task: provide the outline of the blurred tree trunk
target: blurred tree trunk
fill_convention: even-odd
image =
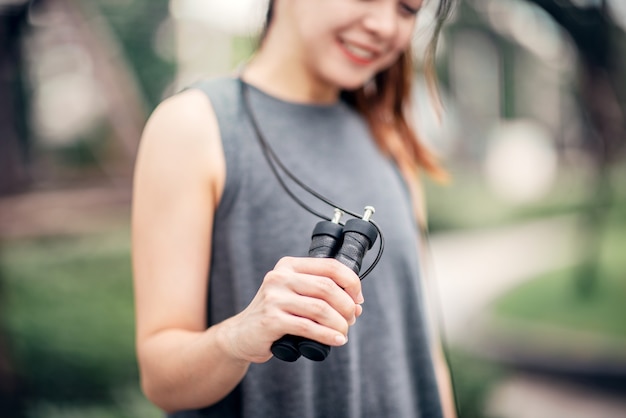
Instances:
[[[581,241],[582,257],[582,267],[579,271],[576,281],[579,294],[584,297],[590,296],[597,285],[604,225],[613,197],[610,181],[610,165],[623,151],[626,135],[626,81],[623,49],[626,44],[626,34],[612,19],[605,0],[594,6],[576,6],[572,0],[526,0],[544,9],[569,35],[577,50],[579,58],[578,85],[579,105],[588,129],[585,145],[591,156],[594,166],[594,177],[590,198],[591,202],[582,222],[583,237]]]
[[[577,50],[579,57],[579,83],[580,105],[593,131],[594,139],[591,150],[598,161],[604,163],[609,162],[623,149],[626,132],[626,124],[624,104],[626,103],[626,66],[624,62],[623,48],[626,43],[626,34],[613,20],[604,1],[597,6],[578,7],[570,0],[526,0],[543,8],[569,35]]]
[[[113,132],[113,138],[118,144],[121,152],[119,164],[114,161],[104,161],[100,162],[105,171],[110,173],[112,178],[118,177],[117,172],[124,178],[130,179],[140,137],[146,118],[147,112],[144,98],[133,75],[132,69],[126,61],[118,43],[105,20],[97,9],[88,1],[66,0],[53,0],[54,6],[57,11],[63,13],[69,25],[76,34],[77,41],[89,55],[93,63],[94,73],[106,104],[107,118]]]
[[[124,55],[108,24],[97,8],[89,2],[72,0],[56,0],[61,3],[62,7],[75,27],[84,46],[90,52],[96,68],[96,75],[108,102],[108,116],[118,139],[127,156],[134,162],[140,135],[145,122],[146,112],[145,100],[133,75],[132,68],[124,59]]]
[[[68,31],[75,32],[74,39],[89,55],[94,64],[94,73],[106,104],[106,116],[112,130],[111,140],[117,143],[117,157],[100,159],[98,163],[111,180],[123,179],[126,183],[130,179],[140,135],[147,115],[145,100],[132,71],[106,21],[91,3],[74,0],[47,0],[29,4],[45,14],[51,11],[60,15]],[[27,18],[29,2],[0,7],[0,196],[23,191],[31,180],[28,154],[30,138],[26,84],[27,71],[23,49],[23,39],[27,29],[38,30],[29,26]]]
[[[25,187],[29,180],[27,168],[27,146],[28,142],[26,106],[25,101],[26,96],[23,79],[25,73],[22,49],[22,39],[26,24],[27,5],[17,5],[0,6],[0,196],[19,191]]]
[[[26,167],[26,157],[27,139],[24,84],[22,78],[24,73],[21,40],[25,26],[27,6],[23,4],[15,4],[7,6],[0,6],[0,196],[17,192],[24,188],[29,180]],[[0,416],[23,417],[21,387],[11,357],[4,320],[6,314],[3,309],[4,305],[0,299]],[[2,277],[0,277],[0,298],[3,297],[2,288]]]

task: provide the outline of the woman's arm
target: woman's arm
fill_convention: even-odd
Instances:
[[[135,171],[132,218],[132,245],[137,328],[136,332],[138,361],[140,365],[142,386],[148,398],[165,410],[176,409],[175,399],[182,404],[192,405],[199,395],[213,394],[217,398],[223,397],[243,376],[247,368],[246,363],[228,356],[228,352],[221,347],[216,332],[205,332],[207,282],[213,214],[222,192],[225,176],[225,167],[217,125],[208,102],[201,92],[189,91],[168,99],[157,108],[146,125],[139,150]],[[215,375],[216,379],[201,378],[205,375]],[[181,385],[182,380],[198,384]],[[215,354],[207,357],[206,352]]]
[[[334,260],[284,258],[266,275],[257,295],[245,310],[221,323],[206,329],[206,301],[211,249],[212,221],[224,186],[226,169],[216,118],[204,93],[191,90],[168,99],[158,107],[147,123],[142,139],[135,171],[132,218],[132,242],[136,314],[136,344],[143,391],[151,401],[166,411],[199,408],[218,402],[234,389],[244,376],[251,362],[267,361],[271,357],[270,344],[285,334],[301,335],[330,345],[343,345],[349,327],[360,313],[360,281],[352,271]]]
[[[442,347],[438,344],[435,344],[432,351],[433,362],[442,404],[443,412],[445,418],[457,418],[457,410],[454,390],[452,383],[449,367],[445,359]]]

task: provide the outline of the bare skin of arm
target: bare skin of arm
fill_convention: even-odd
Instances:
[[[199,408],[214,404],[230,393],[241,380],[252,362],[264,362],[271,358],[270,345],[284,334],[300,335],[333,346],[344,345],[348,329],[361,313],[362,297],[359,278],[349,269],[333,259],[284,258],[266,275],[256,296],[245,310],[221,323],[206,328],[206,299],[210,260],[213,217],[224,187],[226,170],[217,121],[205,94],[192,89],[166,100],[155,110],[144,130],[135,171],[132,218],[132,241],[136,320],[136,346],[143,391],[151,401],[165,411]]]
[[[450,376],[450,371],[447,363],[446,363],[442,348],[439,344],[436,344],[432,351],[433,362],[439,390],[444,416],[446,418],[457,418],[454,393]]]

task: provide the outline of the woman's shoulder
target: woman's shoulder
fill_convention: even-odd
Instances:
[[[154,110],[146,123],[139,146],[139,154],[140,160],[165,161],[175,161],[180,170],[184,167],[179,164],[184,161],[185,170],[199,170],[212,177],[219,176],[223,168],[223,159],[221,147],[220,132],[211,101],[204,92],[196,89],[187,89],[163,100]],[[210,170],[215,172],[206,172]]]
[[[236,103],[239,99],[239,94],[241,90],[241,84],[238,77],[230,76],[222,76],[208,79],[202,79],[191,84],[185,88],[183,92],[194,91],[202,92],[215,106],[222,106]]]
[[[155,123],[168,125],[173,124],[182,132],[205,128],[214,121],[213,116],[217,107],[223,106],[225,101],[232,101],[236,100],[237,79],[230,77],[221,77],[202,80],[189,85],[180,91],[163,100],[153,111],[146,126]]]

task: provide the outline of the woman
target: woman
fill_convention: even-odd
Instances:
[[[415,194],[416,171],[420,168],[438,176],[442,172],[418,141],[404,118],[411,74],[408,50],[421,0],[277,0],[270,3],[260,49],[238,78],[223,78],[202,83],[162,102],[145,127],[136,168],[133,213],[133,253],[137,326],[137,349],[143,391],[152,402],[175,417],[434,417],[454,415],[443,362],[428,335],[419,280],[418,245],[410,190]],[[376,219],[386,239],[385,255],[362,285],[356,273],[335,260],[306,257],[312,228],[318,220],[299,206],[277,181],[280,176],[297,198],[331,216],[333,211],[285,178],[285,173],[274,173],[262,141],[266,141],[282,164],[307,185],[356,212],[366,205],[376,206]],[[327,360],[315,363],[304,358],[290,364],[272,357],[271,344],[288,333],[333,346]],[[440,21],[451,6],[444,0],[439,7]],[[375,248],[364,262],[370,264]]]

